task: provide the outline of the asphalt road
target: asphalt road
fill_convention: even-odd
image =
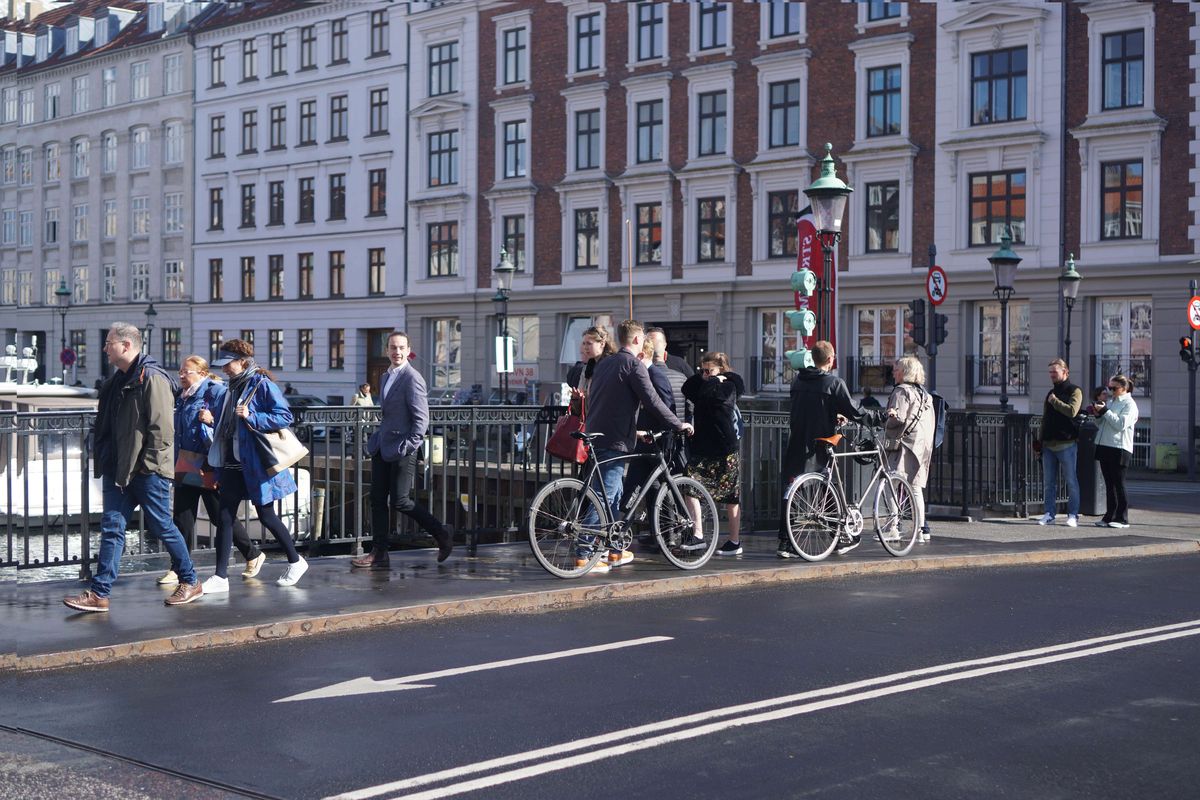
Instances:
[[[857,578],[639,602],[609,602],[563,612],[471,618],[0,679],[0,797],[29,797],[14,780],[34,770],[65,799],[86,780],[106,779],[110,797],[349,797],[584,798],[1114,798],[1193,798],[1200,781],[1200,679],[1200,564],[1194,556],[1053,567],[942,572]],[[96,749],[86,754],[20,731],[69,740]],[[328,687],[352,681],[354,687],[391,690],[347,695]],[[193,786],[161,769],[211,781]],[[274,702],[314,691],[333,696]],[[396,677],[427,688],[396,689]]]

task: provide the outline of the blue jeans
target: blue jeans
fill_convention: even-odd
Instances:
[[[1058,475],[1060,465],[1064,472],[1068,491],[1068,516],[1077,516],[1080,508],[1080,490],[1078,481],[1077,466],[1078,445],[1073,443],[1066,448],[1056,451],[1044,446],[1042,452],[1042,457],[1044,476],[1044,489],[1045,511],[1052,518],[1056,515]]]
[[[610,520],[618,520],[620,501],[623,490],[623,483],[626,464],[630,463],[624,459],[605,463],[599,463],[597,473],[593,478],[592,487],[607,505],[610,513]],[[609,449],[595,449],[594,454],[597,461],[602,462],[625,455],[625,453]],[[599,521],[595,512],[589,508],[581,521],[586,525],[597,525]],[[590,542],[590,537],[580,537],[586,540]]]
[[[184,538],[172,519],[170,504],[170,480],[156,474],[139,474],[132,477],[128,486],[122,489],[108,476],[103,477],[103,513],[101,523],[101,538],[97,571],[92,582],[92,589],[98,597],[108,597],[118,574],[119,563],[124,547],[126,525],[136,507],[140,505],[144,512],[149,534],[160,539],[171,557],[171,561],[181,583],[190,584],[196,582],[196,574]]]

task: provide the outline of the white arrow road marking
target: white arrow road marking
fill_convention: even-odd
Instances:
[[[631,640],[479,664],[377,681],[369,677],[361,677],[273,701],[277,703],[347,696],[362,694],[398,691],[421,688],[431,688],[435,684],[423,684],[418,682],[475,672],[614,650],[654,643],[671,641],[673,637],[653,636]]]
[[[366,800],[384,795],[407,800],[433,800],[528,778],[661,745],[704,736],[740,726],[762,723],[886,696],[994,674],[1091,656],[1183,637],[1200,635],[1200,619],[1021,651],[921,668],[824,688],[691,714],[475,763],[340,794],[330,800]],[[395,794],[452,780],[459,782],[410,794]],[[499,769],[507,771],[464,781],[465,776]],[[521,768],[514,767],[543,759],[552,759]]]

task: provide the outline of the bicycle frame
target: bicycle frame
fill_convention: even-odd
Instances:
[[[833,448],[827,445],[826,450],[829,460],[823,472],[830,480],[830,484],[835,487],[842,502],[843,507],[848,508],[852,506],[862,512],[864,504],[871,497],[876,485],[889,471],[886,460],[885,452],[876,432],[872,437],[876,447],[872,450],[858,450],[841,453],[833,453]],[[870,480],[862,490],[857,501],[851,505],[849,501],[841,471],[838,467],[838,459],[843,459],[872,454],[876,459],[876,468]]]
[[[650,490],[661,480],[665,480],[680,508],[687,508],[685,500],[670,471],[661,446],[656,447],[654,453],[630,453],[603,460],[597,459],[591,441],[584,440],[587,453],[586,471],[581,480],[585,487],[597,488],[606,513],[611,506],[603,482],[599,478],[599,465],[622,461],[657,461],[657,466],[652,470],[635,490],[636,501],[625,510],[618,519],[601,520],[597,534],[604,537],[619,523],[624,523],[635,516],[650,495]],[[578,517],[584,496],[580,494],[571,510],[572,515]],[[660,443],[663,433],[652,434],[655,444]],[[695,522],[688,511],[688,522]]]

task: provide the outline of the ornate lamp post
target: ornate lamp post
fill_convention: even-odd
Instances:
[[[152,300],[148,305],[144,313],[146,320],[145,329],[146,333],[144,345],[144,352],[148,355],[150,354],[154,328],[154,320],[158,313],[154,308]]]
[[[509,396],[509,376],[512,370],[511,355],[509,340],[507,305],[510,294],[512,281],[515,268],[507,251],[502,248],[500,252],[500,260],[493,270],[496,276],[497,290],[492,300],[497,306],[498,334],[496,348],[496,364],[499,377],[502,404],[507,404]]]
[[[60,316],[61,333],[60,348],[60,361],[62,369],[62,380],[64,387],[67,383],[66,344],[65,321],[71,302],[72,291],[66,284],[65,278],[61,278],[59,286],[54,290],[58,312]]]
[[[1000,248],[988,259],[994,274],[995,282],[993,293],[1001,303],[1002,373],[1000,391],[1000,407],[1002,412],[1008,412],[1009,353],[1007,306],[1015,290],[1014,286],[1017,269],[1022,259],[1011,249],[1011,229],[1006,227],[1005,231],[1001,238]]]
[[[1070,254],[1058,279],[1062,297],[1066,308],[1066,322],[1064,340],[1064,359],[1070,366],[1071,334],[1071,324],[1072,312],[1077,296],[1082,277],[1080,273],[1076,271],[1073,254]]]
[[[816,334],[818,339],[829,339],[831,331],[835,329],[832,304],[833,285],[832,276],[832,253],[841,238],[841,227],[848,198],[853,189],[836,176],[835,163],[831,154],[832,144],[825,143],[826,154],[821,163],[821,175],[804,191],[809,199],[813,211],[814,221],[821,243],[823,255],[823,268],[817,290],[818,297],[817,326]]]

